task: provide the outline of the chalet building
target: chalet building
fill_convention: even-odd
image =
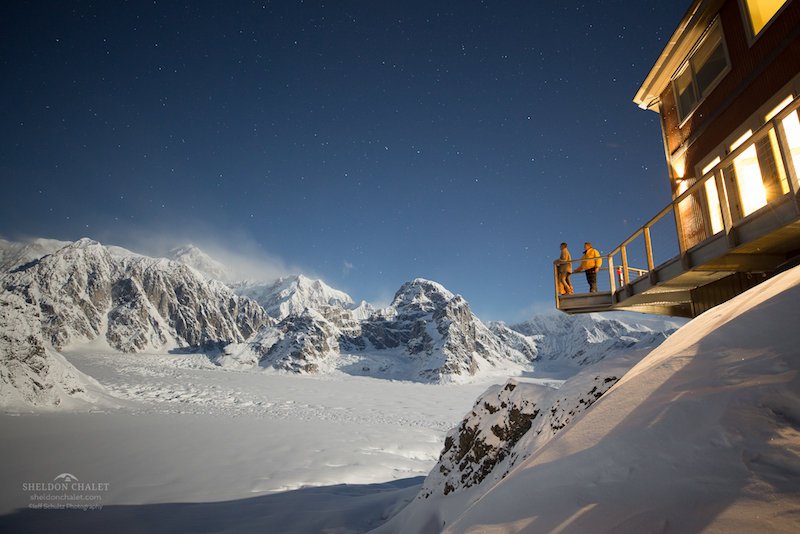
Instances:
[[[558,308],[569,313],[626,310],[692,317],[745,291],[800,258],[800,206],[798,178],[800,166],[800,1],[796,0],[694,0],[633,100],[641,108],[659,113],[673,201],[652,220],[605,257],[603,272],[598,277],[608,290],[584,295],[577,286],[574,295],[557,296]],[[675,252],[659,264],[659,244],[652,236],[655,229],[674,240]]]

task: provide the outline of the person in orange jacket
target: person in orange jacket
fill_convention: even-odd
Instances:
[[[597,274],[602,264],[602,260],[598,251],[593,248],[591,242],[586,242],[584,247],[585,252],[581,259],[581,263],[575,272],[577,273],[583,271],[586,273],[586,278],[589,285],[589,292],[597,292],[597,285],[596,280]]]

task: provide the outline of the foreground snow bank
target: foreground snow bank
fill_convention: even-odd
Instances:
[[[380,532],[508,532],[523,533],[762,532],[800,532],[800,328],[800,270],[793,269],[708,312],[683,327],[624,376],[607,394],[557,435],[535,450],[487,493],[466,503],[446,496],[415,500]]]

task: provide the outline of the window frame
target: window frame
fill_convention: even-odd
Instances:
[[[672,87],[680,128],[684,125],[703,102],[708,97],[731,70],[731,62],[722,25],[718,15],[703,33],[687,56],[673,75],[670,82]],[[697,82],[695,66],[692,62],[695,56],[706,42],[714,33],[717,29],[726,64],[725,68],[720,72],[706,90],[704,94],[700,94]],[[689,69],[691,80],[691,87],[694,92],[695,102],[689,111],[682,110],[680,94],[678,90],[678,79]]]

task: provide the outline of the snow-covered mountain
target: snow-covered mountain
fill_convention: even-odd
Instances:
[[[272,322],[261,307],[249,299],[237,296],[221,283],[206,280],[193,269],[169,260],[148,258],[117,247],[106,247],[88,239],[82,239],[26,264],[0,274],[0,287],[4,293],[16,294],[39,310],[42,336],[58,351],[72,344],[102,339],[113,349],[129,352],[181,347],[207,347],[226,342],[244,341],[260,327]]]
[[[607,315],[593,313],[573,316],[562,314],[539,314],[525,322],[510,326],[512,330],[523,334],[534,341],[541,361],[584,366],[598,362],[610,354],[623,350],[636,349],[648,347],[654,348],[660,344],[685,321],[665,319],[657,323],[660,328],[655,328],[655,325],[647,326],[633,322],[624,322]]]
[[[52,253],[70,244],[70,242],[46,239],[37,239],[27,242],[14,242],[0,239],[0,272],[10,271],[35,260]]]
[[[362,324],[362,335],[354,341],[358,343],[364,341],[378,349],[391,349],[402,346],[407,355],[415,357],[419,365],[417,374],[420,378],[441,381],[454,376],[472,376],[478,371],[505,362],[528,364],[536,358],[536,349],[529,343],[521,343],[514,347],[509,347],[471,312],[469,305],[460,295],[454,295],[438,283],[422,279],[417,279],[403,285],[396,294],[391,305],[377,314],[370,320]]]
[[[301,274],[288,276],[279,279],[273,283],[267,283],[255,280],[246,280],[228,284],[236,294],[245,296],[257,302],[266,310],[269,315],[279,321],[293,314],[299,315],[306,309],[319,309],[325,307],[337,307],[351,311],[355,319],[364,319],[375,311],[373,307],[365,302],[356,305],[350,296],[343,292],[330,287],[320,280],[312,280]]]
[[[233,269],[213,259],[207,254],[193,245],[190,244],[172,249],[167,255],[167,259],[189,266],[201,273],[207,279],[225,282],[229,282],[241,279],[241,276]]]
[[[259,365],[301,372],[317,372],[323,366],[327,368],[347,366],[377,376],[435,382],[458,381],[495,367],[527,366],[536,358],[535,346],[526,338],[508,330],[503,333],[514,341],[513,347],[494,333],[472,313],[467,302],[459,295],[454,295],[436,282],[418,279],[402,285],[390,306],[360,321],[352,312],[339,304],[350,299],[329,300],[317,309],[306,308],[300,313],[290,313],[277,325],[263,329],[249,342],[227,346],[218,361],[222,365]]]

